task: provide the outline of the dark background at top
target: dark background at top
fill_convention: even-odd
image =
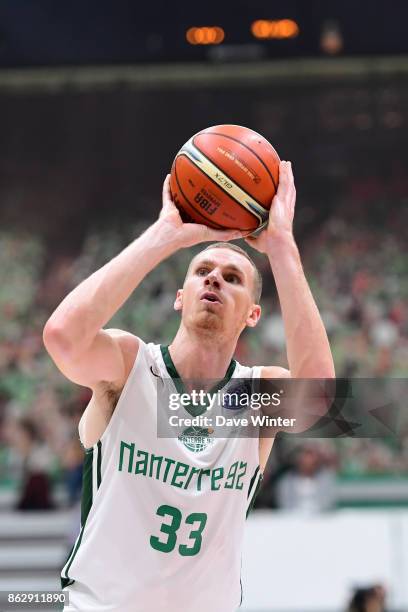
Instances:
[[[0,0],[0,227],[25,227],[42,234],[55,250],[75,249],[91,227],[134,219],[154,219],[159,212],[161,183],[181,145],[194,133],[210,125],[228,123],[247,125],[262,133],[277,147],[281,157],[293,160],[301,204],[297,230],[316,227],[346,200],[355,208],[366,197],[365,211],[374,205],[389,213],[389,205],[397,210],[408,192],[404,161],[407,148],[408,71],[376,73],[377,56],[400,55],[398,65],[408,62],[408,0],[324,2],[323,0],[201,2],[94,0],[61,2],[51,0]],[[165,81],[176,69],[170,65],[159,67],[161,81],[151,90],[143,76],[137,86],[112,72],[112,80],[96,86],[70,83],[69,73],[59,66],[186,62],[206,59],[210,49],[186,44],[185,32],[190,25],[221,25],[226,31],[225,45],[259,45],[266,50],[264,67],[278,66],[280,59],[322,56],[318,40],[324,23],[336,19],[344,37],[343,56],[371,56],[370,70],[336,76],[335,66],[343,61],[327,57],[323,62],[335,71],[329,80],[323,74],[281,80],[271,75],[256,81],[243,77],[225,88],[220,81],[202,83],[196,79],[182,85]],[[250,35],[250,24],[257,18],[292,18],[298,22],[301,33],[296,40],[256,42]],[[53,66],[58,67],[42,85],[28,84],[36,70],[22,74],[29,81],[21,88],[6,85],[11,67]],[[182,75],[193,75],[200,67],[182,64],[178,68]],[[57,75],[69,74],[55,87],[52,84]],[[365,65],[365,60],[346,60],[345,64]],[[245,67],[256,72],[256,63]]]
[[[23,228],[43,236],[52,250],[78,249],[85,235],[96,227],[130,222],[140,219],[155,220],[160,208],[161,184],[178,149],[194,133],[210,125],[232,123],[250,126],[265,135],[276,147],[282,158],[292,160],[298,188],[297,234],[312,231],[337,210],[342,219],[351,209],[353,223],[362,213],[365,225],[381,223],[382,216],[390,217],[406,205],[408,190],[405,159],[408,146],[408,77],[393,75],[373,78],[339,78],[328,83],[319,79],[289,83],[275,82],[231,85],[227,88],[191,84],[188,88],[140,90],[125,84],[81,91],[67,86],[56,91],[7,91],[0,96],[0,132],[3,136],[0,157],[0,227]],[[395,230],[398,235],[402,229],[399,225]]]
[[[407,0],[343,1],[305,0],[280,2],[256,0],[245,1],[197,2],[158,0],[154,2],[138,2],[134,0],[76,0],[62,2],[53,0],[2,0],[0,4],[0,67],[42,66],[203,60],[208,57],[208,47],[191,47],[185,40],[185,31],[189,26],[220,25],[226,30],[225,45],[262,45],[265,58],[320,56],[319,37],[323,23],[329,19],[337,20],[344,38],[343,55],[373,55],[399,54],[408,52],[408,4]],[[279,41],[256,41],[250,34],[250,23],[259,18],[294,18],[300,26],[300,34],[296,39]]]

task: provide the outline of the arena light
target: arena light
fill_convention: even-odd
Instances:
[[[340,26],[339,22],[334,20],[324,21],[322,27],[320,39],[320,45],[323,52],[329,55],[336,55],[340,53],[343,49],[344,44],[343,37]]]
[[[294,20],[288,19],[283,19],[281,20],[256,20],[251,25],[251,31],[254,37],[260,39],[280,39],[293,38],[299,35],[299,25]]]
[[[225,32],[221,27],[215,26],[206,26],[204,27],[192,27],[187,30],[186,34],[186,38],[189,43],[193,45],[216,45],[222,43],[225,37]]]

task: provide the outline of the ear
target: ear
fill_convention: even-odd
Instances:
[[[261,316],[261,306],[256,304],[252,306],[250,311],[246,320],[246,323],[247,327],[255,327],[257,324]]]
[[[177,291],[176,298],[174,304],[174,310],[177,311],[181,311],[182,309],[182,303],[183,293],[183,289],[178,289]]]

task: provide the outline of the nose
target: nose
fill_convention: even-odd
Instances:
[[[215,268],[208,273],[205,279],[205,285],[208,286],[212,286],[218,289],[220,288],[220,276],[218,271]]]

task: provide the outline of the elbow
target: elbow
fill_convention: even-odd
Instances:
[[[68,356],[72,350],[72,346],[63,327],[51,317],[47,322],[43,330],[43,342],[46,349],[50,356],[54,358],[56,356]]]

